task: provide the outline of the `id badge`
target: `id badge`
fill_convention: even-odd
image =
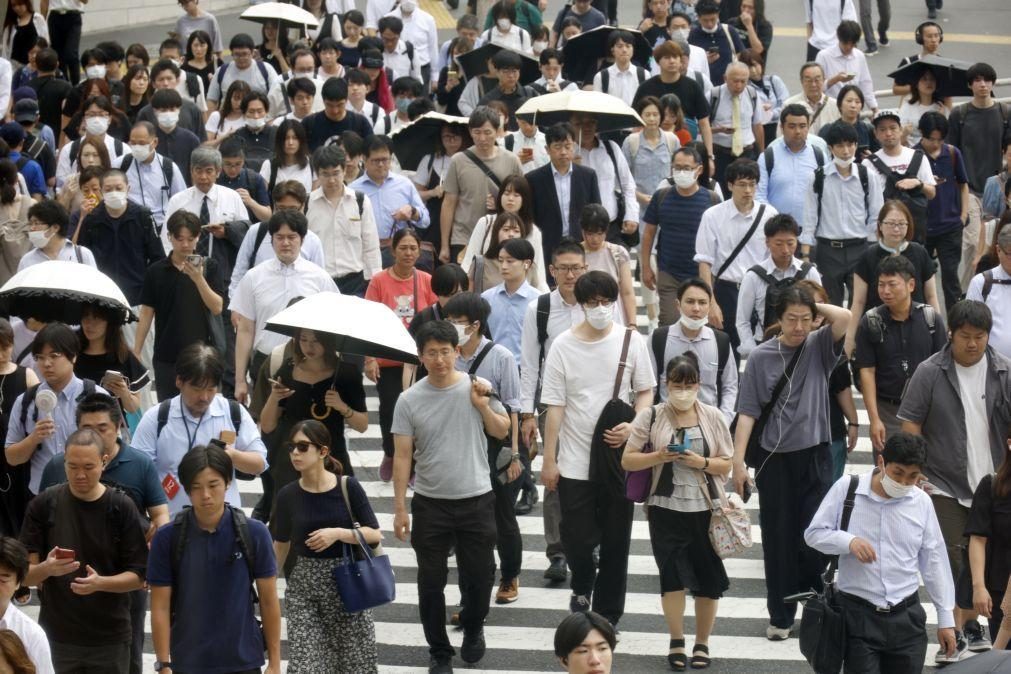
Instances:
[[[228,445],[234,445],[237,435],[235,431],[224,430],[219,433],[219,440]]]
[[[180,485],[172,474],[166,474],[161,483],[164,491],[169,500],[172,500],[178,493],[180,489]]]

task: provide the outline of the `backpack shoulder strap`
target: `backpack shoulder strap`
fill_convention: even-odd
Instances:
[[[648,77],[648,73],[644,68],[640,66],[636,66],[636,73],[638,82],[640,85],[644,83]]]
[[[662,376],[665,363],[664,359],[666,342],[669,331],[669,326],[663,326],[654,330],[651,336],[651,345],[656,365],[656,373],[658,382],[662,381]]]
[[[505,147],[508,151],[513,152],[515,147],[515,137],[511,134],[507,134],[504,138],[503,142]]]
[[[641,142],[641,132],[639,133],[634,133],[629,136],[629,148],[631,156],[634,160],[639,150]]]
[[[494,341],[489,341],[477,355],[468,370],[468,375],[475,375],[482,362],[495,345]]]
[[[864,195],[864,206],[866,212],[869,208],[869,176],[867,167],[861,163],[857,165],[857,169],[858,175]]]
[[[23,394],[19,420],[23,429],[27,419],[28,407],[34,403],[40,384],[36,384],[27,388]]]
[[[774,164],[774,149],[771,145],[767,146],[763,152],[763,156],[767,173],[767,175],[771,176],[773,170]]]
[[[609,93],[609,73],[608,68],[605,68],[600,71],[601,81],[601,88],[603,93]]]
[[[983,272],[983,285],[981,294],[982,296],[982,301],[985,303],[991,291],[994,284],[994,276],[992,270],[987,270]]]
[[[817,167],[819,168],[823,167],[825,163],[825,159],[823,154],[821,150],[816,146],[812,146],[812,148],[816,163]]]
[[[364,192],[357,190],[353,190],[355,195],[356,202],[358,210],[358,213],[360,220],[363,216],[364,208],[364,202],[365,196]]]
[[[906,169],[904,176],[909,177],[916,177],[923,160],[924,154],[922,150],[916,149],[914,153],[913,157]]]
[[[179,582],[179,573],[187,539],[189,526],[188,519],[189,505],[176,514],[172,521],[171,550],[171,562],[173,585]]]
[[[264,81],[265,88],[269,91],[270,87],[270,81],[266,65],[261,60],[256,60],[255,62],[262,77]]]
[[[275,157],[270,160],[270,170],[268,186],[267,185],[268,194],[272,195],[275,186],[279,168],[278,163],[281,160]]]
[[[167,399],[159,403],[157,415],[156,438],[159,437],[162,430],[168,421],[171,403],[171,399]]]
[[[239,508],[229,505],[228,508],[231,513],[235,532],[237,545],[244,559],[250,578],[250,590],[254,605],[258,603],[258,596],[255,589],[255,545],[249,530],[249,521],[244,512]]]
[[[760,264],[756,264],[747,270],[755,274],[767,285],[774,283],[775,281],[774,277],[765,270]]]
[[[123,157],[120,165],[120,169],[118,169],[124,173],[127,173],[133,164],[134,159],[132,154],[128,154]]]
[[[545,347],[548,336],[548,322],[550,314],[550,293],[544,293],[538,297],[536,311],[537,336],[540,349],[540,353],[539,362],[543,362],[545,354]]]
[[[722,386],[723,374],[728,363],[731,347],[731,343],[729,335],[725,332],[717,329],[713,329],[714,336],[716,340],[718,353],[717,370],[717,407],[721,406],[722,402],[723,392]]]
[[[255,265],[255,261],[257,256],[258,251],[266,237],[268,233],[268,229],[265,222],[260,222],[254,241],[254,245],[249,258],[248,269],[252,269]]]
[[[241,427],[242,419],[242,407],[237,401],[230,399],[228,400],[230,416],[234,432],[238,433]]]

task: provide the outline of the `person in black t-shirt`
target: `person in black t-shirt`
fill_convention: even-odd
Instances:
[[[184,210],[178,210],[168,219],[167,224],[172,251],[169,257],[152,265],[145,273],[141,295],[140,323],[137,329],[135,344],[143,344],[154,320],[155,330],[153,362],[158,400],[166,400],[178,394],[175,382],[175,362],[182,349],[195,342],[214,343],[210,322],[221,314],[223,307],[224,285],[219,265],[213,258],[203,257],[200,266],[194,266],[188,259],[194,255],[201,231],[201,223],[196,215]]]
[[[29,504],[20,538],[29,551],[30,569],[24,584],[40,586],[41,611],[40,622],[50,641],[55,671],[62,672],[93,668],[116,674],[126,674],[129,670],[131,637],[130,600],[128,593],[143,587],[147,560],[146,528],[132,499],[122,491],[107,487],[100,482],[107,457],[102,438],[93,430],[81,429],[69,436],[66,443],[65,464],[69,482],[45,490]]]
[[[348,95],[347,81],[337,78],[331,78],[323,85],[322,94],[324,110],[306,117],[303,121],[308,137],[310,150],[314,151],[335,137],[339,137],[344,131],[353,131],[366,140],[374,134],[369,119],[362,115],[346,109]]]

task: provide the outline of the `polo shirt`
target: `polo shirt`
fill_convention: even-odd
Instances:
[[[211,343],[211,337],[208,311],[194,282],[174,265],[169,257],[152,265],[145,273],[139,304],[153,308],[155,325],[153,360],[172,364],[182,349],[196,342]],[[220,268],[213,258],[205,258],[205,277],[212,291],[223,298],[225,290]]]
[[[698,276],[698,265],[693,258],[696,238],[703,214],[712,204],[711,192],[702,186],[690,197],[683,196],[672,186],[660,202],[660,191],[653,195],[643,217],[643,222],[658,226],[657,239],[657,266],[659,270],[669,274],[679,280]]]
[[[177,619],[172,622],[170,653],[174,669],[195,674],[217,674],[224,672],[259,670],[264,663],[264,644],[262,632],[256,622],[250,588],[256,579],[270,579],[278,574],[269,531],[264,523],[248,518],[248,529],[254,553],[253,580],[249,576],[245,560],[241,557],[231,513],[226,510],[214,532],[208,532],[200,528],[191,510],[188,514],[187,538],[179,566],[179,578],[174,578],[172,563],[173,524],[162,525],[152,540],[148,564],[147,580],[153,587],[171,587]],[[229,620],[222,620],[221,607],[227,607]]]
[[[876,343],[872,338],[866,313],[860,320],[856,333],[855,364],[857,368],[875,368],[876,398],[897,401],[903,397],[907,383],[919,365],[928,358],[942,349],[947,341],[945,326],[941,315],[935,315],[933,335],[931,334],[923,309],[912,309],[906,320],[897,322],[885,308],[876,313],[883,318],[884,340]]]
[[[506,348],[514,355],[516,366],[520,366],[521,343],[524,315],[529,304],[541,294],[525,280],[522,285],[512,295],[508,292],[504,283],[484,291],[481,296],[491,305],[491,311],[488,317],[488,325],[494,340]]]

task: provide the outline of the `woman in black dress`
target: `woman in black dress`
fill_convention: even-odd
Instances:
[[[369,427],[361,369],[341,359],[337,353],[335,337],[302,329],[292,341],[292,356],[284,359],[279,369],[271,374],[268,361],[257,377],[272,379],[267,397],[254,397],[251,411],[258,420],[268,449],[273,490],[264,503],[273,503],[273,496],[282,487],[298,477],[291,464],[279,451],[294,424],[305,419],[313,418],[323,423],[332,436],[331,455],[343,465],[345,474],[354,475],[343,434],[346,425],[361,433]]]
[[[34,371],[23,367],[11,361],[14,344],[14,333],[11,325],[6,319],[0,318],[0,430],[6,436],[10,413],[16,398],[30,386],[38,385],[39,380]],[[28,498],[29,462],[18,466],[8,466],[4,453],[0,452],[0,513],[0,535],[18,537]]]

